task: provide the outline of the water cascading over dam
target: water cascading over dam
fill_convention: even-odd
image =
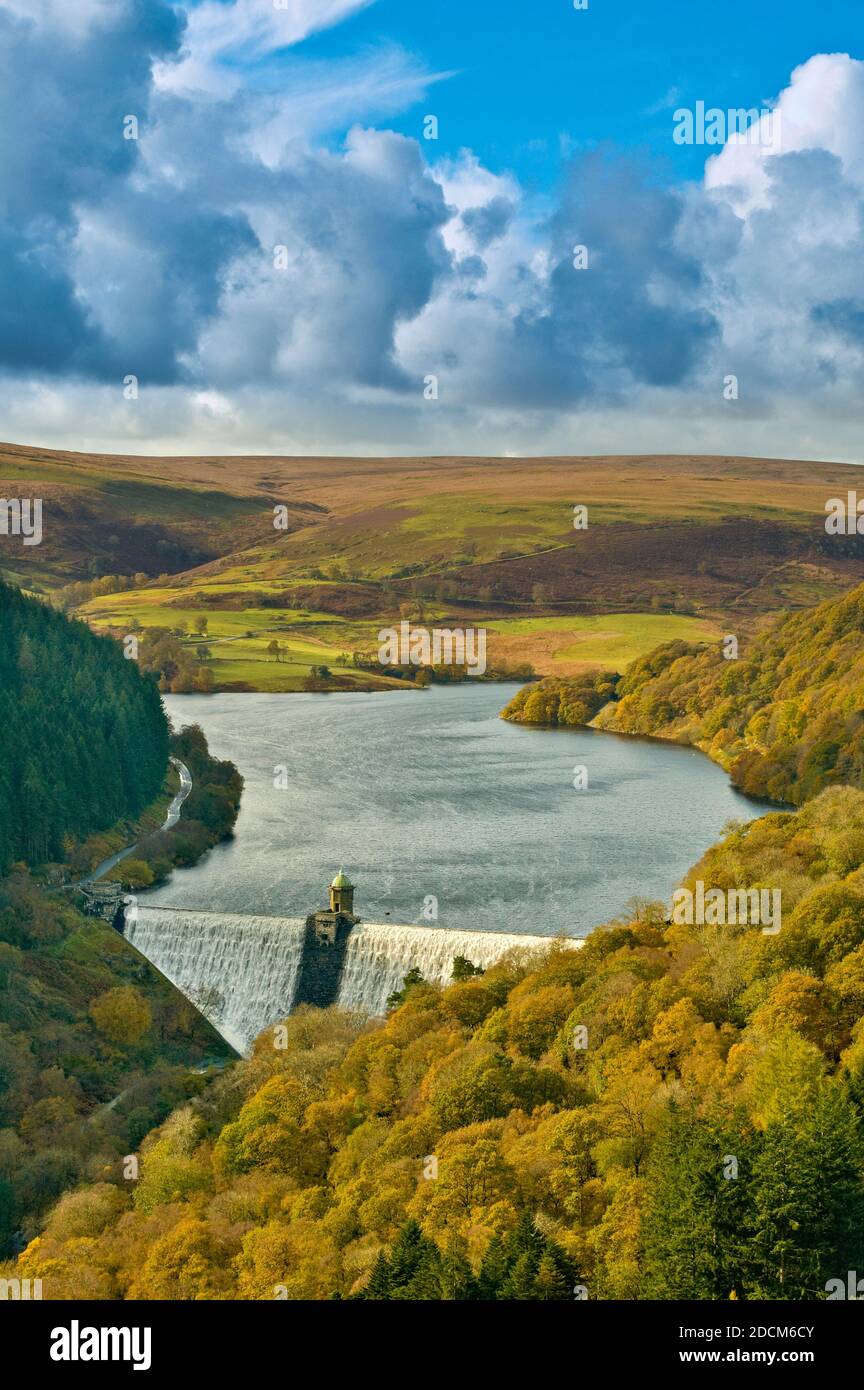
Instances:
[[[549,938],[505,933],[474,932],[392,924],[356,924],[337,946],[321,945],[303,919],[138,906],[126,922],[125,937],[197,1006],[232,1045],[245,1053],[258,1033],[302,1002],[331,1003],[375,1016],[385,1013],[387,997],[401,986],[407,971],[416,967],[427,981],[443,984],[450,982],[454,957],[461,955],[485,970],[514,947],[536,951],[549,944]],[[327,997],[312,993],[312,984],[322,978],[322,965],[337,948],[341,954],[339,970],[331,985],[326,969]]]
[[[507,933],[476,932],[404,925],[363,924],[355,928],[348,938],[337,1000],[340,1007],[377,1015],[385,1012],[387,998],[401,986],[408,971],[416,967],[427,982],[450,984],[454,957],[462,956],[484,970],[498,961],[513,947],[536,951],[550,944],[549,938]]]
[[[286,1016],[293,1004],[305,940],[304,920],[177,909],[162,909],[140,906],[127,918],[125,937],[189,998],[235,1048],[244,1053],[258,1032],[269,1023]]]

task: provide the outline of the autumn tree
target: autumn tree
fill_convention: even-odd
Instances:
[[[152,1017],[149,1005],[140,992],[133,986],[122,986],[110,990],[93,1000],[89,1010],[90,1016],[98,1029],[111,1040],[124,1046],[134,1046],[151,1027]]]

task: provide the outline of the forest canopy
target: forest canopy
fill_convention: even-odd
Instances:
[[[520,691],[503,712],[503,718],[528,723],[592,724],[598,728],[620,733],[648,735],[696,745],[727,769],[734,783],[749,794],[799,806],[829,785],[864,786],[864,585],[843,596],[782,618],[729,659],[725,643],[705,648],[676,640],[633,662],[616,685],[607,672],[570,679],[551,678]]]
[[[864,1263],[864,792],[828,789],[797,813],[779,812],[732,830],[690,873],[711,885],[782,882],[785,927],[774,937],[751,927],[667,926],[661,906],[644,903],[573,950],[551,943],[544,957],[512,955],[481,974],[465,974],[443,989],[415,979],[384,1023],[336,1010],[299,1009],[283,1027],[263,1031],[251,1056],[179,1109],[141,1143],[139,1180],[125,1183],[117,1173],[60,1198],[40,1235],[5,1273],[42,1278],[49,1298],[499,1300],[825,1298],[828,1283]]]
[[[139,813],[160,792],[168,760],[168,724],[155,683],[146,677],[111,638],[95,636],[84,623],[76,621],[0,582],[0,726],[6,751],[0,764],[0,874],[18,860],[32,864],[63,859],[68,839],[79,839]]]
[[[73,1184],[123,1170],[122,1158],[181,1101],[204,1085],[202,1077],[189,1071],[213,1059],[227,1059],[233,1052],[194,1007],[113,928],[99,918],[83,917],[62,894],[45,892],[22,867],[0,880],[0,1251],[5,1255],[35,1233],[39,1215]]]

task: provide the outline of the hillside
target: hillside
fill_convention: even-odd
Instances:
[[[578,726],[585,723],[612,732],[647,735],[698,746],[729,771],[733,781],[749,794],[799,805],[825,787],[841,783],[864,785],[864,585],[846,595],[780,619],[742,645],[737,656],[727,656],[725,643],[718,640],[707,646],[672,641],[635,660],[620,679],[614,671],[597,672],[572,680],[548,679],[519,691],[501,715],[512,722]]]
[[[583,612],[651,610],[652,600],[667,606],[679,599],[718,612],[735,608],[750,615],[808,602],[863,577],[860,539],[825,544],[825,498],[854,487],[860,476],[852,466],[724,458],[608,458],[513,459],[485,458],[138,460],[156,485],[179,480],[191,490],[210,488],[306,510],[306,524],[277,534],[265,516],[256,542],[238,540],[232,552],[187,576],[191,586],[284,588],[315,579],[315,571],[332,571],[344,584],[389,582],[405,598],[419,579],[433,586],[450,579],[463,600],[534,606],[533,590],[538,583],[549,586],[548,607],[566,603]],[[588,507],[588,529],[573,530],[574,505]],[[104,460],[104,466],[129,470],[131,461]]]
[[[543,962],[510,960],[442,990],[416,982],[383,1025],[331,1010],[302,1009],[288,1020],[277,1048],[268,1029],[251,1056],[176,1113],[142,1143],[140,1179],[133,1187],[110,1175],[59,1200],[42,1233],[6,1272],[45,1279],[45,1297],[115,1299],[465,1299],[572,1300],[580,1288],[592,1299],[824,1299],[828,1280],[864,1261],[864,881],[864,792],[834,788],[795,813],[773,814],[729,834],[691,873],[709,885],[782,884],[784,928],[777,936],[752,927],[666,927],[662,905],[640,905],[627,920],[595,932],[578,953],[551,946]]]
[[[0,1250],[8,1254],[31,1235],[39,1215],[72,1183],[113,1173],[122,1179],[123,1159],[172,1106],[201,1089],[204,1066],[233,1056],[232,1050],[171,984],[103,920],[82,917],[65,888],[45,888],[57,881],[60,862],[80,873],[140,834],[144,837],[135,871],[144,883],[169,872],[173,863],[189,863],[232,830],[242,783],[232,765],[211,759],[201,730],[186,728],[172,736],[173,751],[193,769],[194,784],[177,825],[169,832],[151,833],[163,820],[168,798],[168,724],[155,683],[113,643],[32,598],[0,584],[0,711],[7,755],[0,766]],[[134,861],[126,859],[117,874],[128,876]]]
[[[617,686],[615,702],[605,707],[595,721],[597,727],[627,733],[643,733],[695,744],[727,768],[736,784],[749,793],[800,804],[823,787],[837,783],[864,784],[864,585],[844,597],[786,617],[745,646],[738,660],[725,660],[720,643],[701,651],[673,642],[632,665]]]
[[[25,586],[51,590],[66,583],[111,574],[140,572],[149,577],[174,573],[215,559],[258,534],[265,500],[225,487],[202,487],[180,469],[174,476],[160,477],[148,460],[113,458],[0,444],[0,497],[40,497],[43,503],[43,539],[39,545],[26,548],[3,542],[2,563],[5,576]]]
[[[81,838],[141,812],[160,790],[168,760],[168,725],[155,684],[141,674],[135,663],[125,660],[117,644],[94,635],[82,622],[71,622],[42,603],[0,583],[0,723],[8,755],[0,765],[0,875],[18,858],[32,863],[63,858],[68,837]]]
[[[119,635],[137,623],[193,633],[206,618],[209,667],[217,689],[300,689],[312,666],[327,665],[332,688],[387,688],[388,678],[355,669],[350,654],[376,647],[378,630],[407,615],[417,623],[486,627],[490,662],[505,668],[528,664],[542,674],[569,675],[607,665],[619,670],[664,639],[708,640],[729,620],[748,633],[769,613],[805,605],[846,588],[864,575],[860,538],[825,537],[824,499],[854,481],[848,469],[758,461],[677,459],[531,460],[530,478],[523,462],[511,460],[272,460],[264,475],[260,461],[235,460],[237,479],[291,499],[319,499],[322,509],[289,535],[275,533],[213,563],[144,588],[94,595],[81,611],[96,626]],[[588,530],[573,530],[574,497],[588,507]]]
[[[233,1056],[232,1050],[171,984],[102,919],[83,917],[63,896],[42,891],[21,868],[0,882],[0,1250],[8,1254],[20,1231],[28,1240],[40,1214],[70,1186],[110,1175],[123,1182],[123,1157],[132,1152],[144,1134],[174,1106],[202,1089],[204,1066]]]
[[[665,639],[708,639],[729,622],[748,634],[769,614],[810,605],[864,580],[864,539],[825,537],[826,498],[856,488],[858,472],[844,465],[720,457],[544,458],[473,458],[146,458],[73,454],[0,445],[0,494],[44,497],[45,540],[32,548],[4,546],[2,560],[12,578],[47,589],[99,629],[123,636],[137,626],[184,630],[192,652],[201,616],[209,620],[206,663],[216,689],[300,690],[314,667],[327,666],[331,688],[389,688],[388,678],[357,672],[350,654],[369,649],[378,630],[405,615],[447,626],[486,625],[491,659],[500,665],[532,664],[539,673],[569,676],[605,664],[619,668]],[[588,507],[588,529],[573,530],[575,505]],[[273,528],[275,506],[284,507],[279,529]],[[673,630],[658,634],[650,625],[665,621]]]

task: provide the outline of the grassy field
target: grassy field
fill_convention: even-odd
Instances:
[[[313,665],[325,665],[350,684],[384,689],[397,683],[357,671],[347,660],[353,651],[377,647],[379,628],[398,621],[398,613],[356,623],[326,612],[306,609],[252,607],[237,611],[183,604],[189,589],[180,586],[144,589],[92,599],[82,612],[94,628],[123,635],[136,628],[184,629],[183,645],[192,650],[205,644],[211,655],[207,660],[220,689],[243,687],[272,692],[300,690]],[[427,606],[424,623],[486,627],[489,663],[531,663],[539,674],[569,675],[599,667],[621,671],[632,660],[668,640],[709,641],[721,635],[718,626],[705,620],[681,615],[618,613],[600,617],[579,615],[509,618],[485,615],[481,610],[467,610],[456,619],[439,606]],[[274,638],[282,649],[279,660],[266,649]],[[206,636],[199,633],[202,617],[208,622]],[[233,580],[228,591],[237,593],[239,585]]]
[[[378,628],[419,603],[427,623],[488,626],[492,660],[531,662],[541,674],[567,674],[598,665],[619,666],[670,636],[709,638],[722,629],[746,637],[773,615],[836,595],[864,579],[864,537],[828,538],[824,530],[825,499],[857,487],[859,471],[846,465],[761,459],[663,456],[572,458],[154,458],[89,455],[0,444],[0,495],[44,497],[44,541],[33,548],[3,537],[0,566],[18,582],[52,590],[71,580],[143,574],[152,586],[89,600],[76,593],[82,616],[97,627],[125,634],[131,622],[174,629],[197,618],[205,602],[214,675],[220,684],[279,690],[301,686],[311,665],[326,664],[354,684],[359,675],[339,660],[343,653],[371,646]],[[573,530],[573,507],[588,507],[588,529]],[[286,645],[279,663],[265,650],[275,636]],[[287,529],[273,527],[275,505],[287,507]],[[261,600],[276,595],[285,607],[264,607]]]
[[[82,613],[94,629],[125,635],[138,625],[142,628],[186,629],[181,643],[192,651],[205,645],[211,654],[206,660],[220,689],[241,688],[273,692],[301,690],[313,666],[326,665],[334,675],[354,687],[383,689],[402,686],[400,682],[358,671],[346,659],[356,649],[370,647],[379,624],[351,624],[326,613],[297,609],[249,608],[239,611],[183,606],[184,588],[151,588],[96,598],[88,603]],[[282,648],[278,658],[266,649],[275,638]],[[200,631],[202,617],[207,621],[206,635]]]
[[[676,639],[691,642],[707,642],[719,638],[722,630],[714,624],[697,618],[675,615],[628,613],[599,616],[552,617],[492,621],[489,626],[488,647],[490,655],[512,662],[530,661],[540,674],[567,676],[602,667],[622,672],[629,663],[659,645]]]

